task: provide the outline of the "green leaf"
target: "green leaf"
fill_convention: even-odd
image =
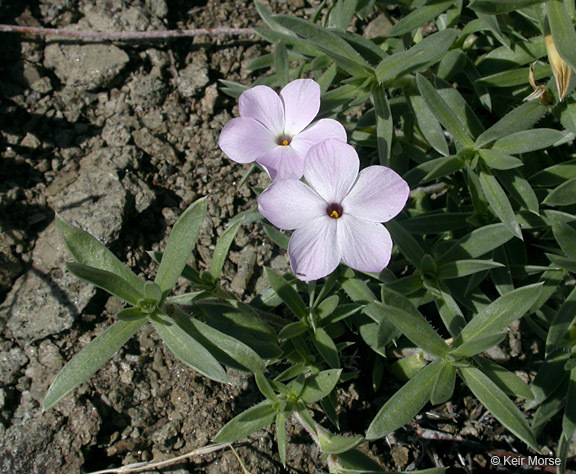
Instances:
[[[291,311],[300,319],[307,319],[309,312],[304,302],[293,287],[281,276],[273,270],[269,268],[265,268],[265,273],[273,289]]]
[[[115,323],[94,339],[68,362],[55,378],[47,392],[43,402],[43,409],[47,411],[78,386],[87,380],[127,342],[148,320],[144,318],[133,321],[119,321]]]
[[[426,5],[417,7],[416,9],[406,16],[400,19],[389,32],[387,36],[398,36],[409,32],[425,24],[434,19],[450,7],[454,2],[454,0],[435,0]]]
[[[508,37],[503,33],[499,22],[498,17],[492,16],[478,12],[477,11],[477,15],[480,20],[485,23],[485,24],[497,40],[505,47],[510,48],[511,43]]]
[[[317,308],[317,312],[318,318],[322,320],[328,317],[335,311],[339,304],[339,299],[338,295],[331,295],[320,303]]]
[[[546,343],[546,353],[550,353],[560,345],[576,315],[576,287],[570,293],[552,320],[547,336]]]
[[[353,449],[337,455],[333,456],[334,462],[335,472],[342,474],[385,474],[381,467],[377,462],[373,460],[367,455],[357,449]],[[436,473],[426,473],[429,474],[442,474],[444,471]],[[418,471],[413,471],[413,474],[418,474]]]
[[[431,392],[430,401],[433,405],[444,403],[450,399],[454,391],[456,378],[456,369],[448,362],[444,362],[439,371]]]
[[[534,395],[528,385],[519,377],[517,375],[491,360],[479,356],[474,358],[475,363],[485,375],[489,377],[499,388],[507,394],[514,397],[519,397],[528,400],[534,399]]]
[[[143,282],[126,266],[103,245],[95,238],[88,233],[73,226],[56,214],[55,224],[59,235],[63,240],[68,250],[72,256],[78,263],[104,270],[117,275],[128,282],[133,287],[138,291],[143,292]]]
[[[511,205],[504,191],[494,176],[485,172],[481,172],[479,178],[481,187],[489,203],[492,210],[507,228],[517,237],[523,240],[523,236]]]
[[[419,90],[422,96],[425,100],[429,108],[439,121],[456,140],[465,148],[472,148],[474,143],[471,137],[471,133],[466,123],[461,120],[458,116],[454,114],[454,111],[437,91],[435,87],[419,73],[416,77]]]
[[[519,288],[501,296],[474,316],[462,331],[459,337],[455,340],[454,345],[456,347],[465,342],[480,338],[483,338],[507,328],[510,324],[524,315],[532,306],[538,298],[542,288],[542,283],[537,283]]]
[[[555,44],[559,54],[574,71],[576,71],[576,52],[574,46],[576,43],[576,33],[574,29],[572,17],[568,12],[563,2],[558,0],[547,0],[546,6],[551,33]]]
[[[554,206],[564,206],[571,205],[576,203],[576,178],[573,178],[560,185],[550,192],[543,202],[543,204]]]
[[[542,0],[472,0],[469,6],[472,9],[478,12],[493,15],[513,12],[519,9],[528,7],[537,4],[542,3]]]
[[[440,257],[439,262],[443,262],[473,258],[478,258],[499,247],[510,240],[513,236],[503,224],[498,223],[489,225],[476,229],[459,240]]]
[[[262,224],[264,231],[268,237],[273,242],[281,248],[287,250],[290,238],[286,234],[272,226],[268,224],[263,222]]]
[[[517,132],[496,140],[493,145],[494,149],[507,154],[516,154],[525,153],[550,147],[564,138],[567,133],[552,129],[541,128]]]
[[[368,428],[366,435],[367,440],[379,439],[391,433],[410,421],[426,404],[429,401],[434,383],[442,367],[442,361],[436,360],[419,372],[392,396],[379,411]]]
[[[194,202],[180,217],[174,225],[171,232],[156,276],[155,281],[164,292],[172,289],[181,275],[186,263],[188,257],[195,245],[207,210],[207,202],[205,197]]]
[[[450,294],[444,290],[442,285],[439,290],[439,295],[435,298],[435,302],[443,322],[446,328],[452,337],[456,337],[465,325],[466,321],[460,308],[454,298]]]
[[[274,53],[274,65],[276,73],[278,83],[279,87],[284,87],[289,81],[289,62],[287,50],[285,44],[281,41],[275,46]]]
[[[344,40],[334,33],[325,28],[319,26],[299,18],[281,15],[275,15],[272,17],[275,22],[310,41],[316,48],[326,54],[337,64],[343,69],[355,76],[366,76],[371,72],[371,67],[357,51]]]
[[[279,339],[289,339],[300,336],[302,334],[308,331],[309,328],[308,325],[301,321],[297,321],[288,324],[282,328],[278,334]]]
[[[437,151],[442,155],[447,156],[449,155],[449,148],[443,131],[439,122],[430,110],[422,96],[418,95],[410,95],[408,98],[413,110],[419,128],[427,142]]]
[[[554,220],[552,226],[552,230],[555,238],[560,247],[567,257],[576,261],[576,229],[565,222],[558,220]]]
[[[328,27],[332,27],[344,30],[349,26],[351,22],[357,7],[358,0],[338,0],[330,12],[328,23]]]
[[[376,68],[376,77],[379,82],[386,82],[414,71],[421,71],[439,61],[455,40],[458,34],[454,29],[447,29],[428,36],[407,51],[402,51],[389,56],[381,61]]]
[[[501,263],[487,260],[457,260],[459,261],[449,262],[442,264],[438,267],[437,278],[440,279],[449,279],[465,277],[475,273],[494,268],[504,267]]]
[[[277,400],[278,398],[272,386],[263,373],[264,372],[255,372],[255,380],[258,387],[261,393],[269,400],[273,402]]]
[[[402,223],[393,220],[386,223],[386,227],[390,233],[393,241],[407,260],[417,267],[419,267],[423,258],[426,253],[417,240],[404,229]]]
[[[376,127],[378,148],[379,160],[380,165],[385,166],[389,166],[391,149],[394,132],[393,118],[391,114],[390,107],[386,94],[385,88],[381,86],[374,87],[372,94],[372,100],[374,104],[376,119]]]
[[[125,308],[116,313],[115,317],[120,320],[125,321],[134,321],[139,320],[144,318],[148,318],[147,314],[143,313],[141,309],[136,307],[132,307],[128,308]]]
[[[509,155],[501,151],[496,150],[480,149],[479,153],[483,160],[485,164],[491,168],[501,170],[507,170],[523,166],[524,163],[519,159]]]
[[[561,184],[572,178],[576,178],[576,161],[569,161],[555,165],[554,165],[544,169],[530,177],[529,180],[534,187],[543,187],[556,186]]]
[[[495,172],[498,178],[506,190],[515,201],[522,207],[529,210],[535,214],[539,214],[539,203],[538,198],[529,183],[521,174],[518,170],[510,170],[507,172]]]
[[[492,142],[501,138],[517,132],[531,128],[546,113],[547,108],[536,101],[527,102],[512,110],[492,126],[478,136],[475,143],[475,148],[480,149]]]
[[[287,444],[286,435],[286,417],[283,411],[279,411],[276,415],[275,423],[276,435],[279,456],[283,466],[286,466],[286,448]]]
[[[379,302],[375,302],[368,305],[375,310],[379,311],[391,322],[412,342],[417,346],[430,353],[440,357],[444,356],[449,352],[449,348],[444,341],[420,313],[408,312],[393,306],[383,304]]]
[[[188,329],[188,324],[194,328],[199,334],[213,345],[218,351],[222,351],[233,361],[251,372],[256,373],[265,369],[265,363],[256,352],[247,345],[234,337],[224,333],[198,320],[191,318],[186,318],[186,324],[183,324],[181,319],[177,321],[184,329]],[[215,355],[213,351],[210,352]]]
[[[411,234],[438,234],[455,230],[468,226],[466,220],[473,214],[464,212],[444,213],[433,213],[431,212],[424,215],[419,215],[402,221],[403,228]]]
[[[472,392],[478,399],[492,414],[501,423],[509,430],[534,450],[539,451],[538,444],[527,422],[520,411],[514,404],[498,387],[493,381],[480,370],[474,367],[462,368],[457,369],[460,375]]]
[[[163,324],[151,319],[152,324],[168,348],[185,364],[205,376],[218,382],[224,383],[228,383],[228,376],[220,364],[208,350],[178,324],[174,323],[170,325]]]
[[[466,164],[462,158],[458,156],[449,156],[444,158],[440,158],[436,165],[432,167],[428,173],[421,179],[420,183],[425,183],[446,176],[450,175],[465,168]]]
[[[336,387],[343,369],[329,369],[310,376],[311,377],[306,378],[304,388],[299,397],[306,403],[314,403],[325,397]]]
[[[343,453],[356,447],[364,441],[362,438],[356,438],[333,435],[322,429],[318,429],[318,442],[322,452],[334,455]]]
[[[79,263],[70,262],[65,264],[69,271],[79,278],[100,288],[130,304],[136,306],[143,297],[143,295],[125,280],[119,276],[110,272]]]
[[[340,363],[338,353],[336,346],[332,339],[323,328],[317,328],[314,337],[314,343],[318,351],[322,357],[328,364],[331,368],[340,368]]]
[[[215,248],[210,266],[209,272],[216,282],[220,278],[221,272],[228,254],[229,250],[242,223],[242,221],[237,221],[226,229],[219,238]]]
[[[351,300],[358,303],[363,303],[367,304],[372,302],[377,299],[374,294],[370,289],[366,282],[356,278],[347,278],[342,284],[343,289]]]
[[[215,443],[231,443],[244,438],[270,425],[276,419],[276,409],[270,401],[266,400],[250,408],[238,415],[226,424],[217,434],[212,441]]]
[[[485,337],[481,337],[470,340],[460,345],[450,353],[453,355],[459,357],[471,357],[487,350],[501,343],[506,337],[506,333],[497,333],[491,334]]]

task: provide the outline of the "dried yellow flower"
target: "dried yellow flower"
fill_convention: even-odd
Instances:
[[[545,34],[545,41],[548,58],[556,81],[560,102],[564,99],[569,86],[572,70],[560,55],[557,49],[551,34]]]

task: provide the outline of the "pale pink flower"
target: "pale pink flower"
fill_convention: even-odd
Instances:
[[[240,163],[247,163],[255,161],[265,168],[272,179],[300,178],[303,174],[305,156],[310,148],[328,138],[336,138],[345,142],[347,138],[344,127],[337,121],[330,119],[322,119],[312,123],[320,108],[320,87],[315,81],[308,79],[299,79],[291,82],[282,89],[279,95],[267,86],[256,86],[242,93],[239,99],[240,117],[232,119],[222,130],[219,140],[219,145],[229,158]]]
[[[409,186],[395,171],[383,166],[371,166],[359,172],[359,158],[353,147],[335,139],[330,139],[311,148],[306,158],[304,169],[304,178],[307,184],[295,179],[276,180],[258,198],[259,212],[274,225],[284,230],[294,230],[289,242],[288,251],[293,272],[299,279],[307,281],[321,278],[333,272],[341,261],[353,269],[366,272],[379,272],[388,265],[391,256],[392,244],[390,234],[382,224],[397,215],[406,204],[409,193]]]

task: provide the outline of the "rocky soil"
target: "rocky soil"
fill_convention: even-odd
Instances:
[[[92,471],[139,461],[167,459],[205,445],[230,418],[261,399],[248,376],[235,372],[231,387],[210,382],[179,363],[146,327],[87,383],[53,409],[43,413],[40,405],[48,386],[67,360],[109,325],[122,303],[83,283],[64,270],[63,263],[70,259],[54,230],[55,212],[96,236],[139,273],[148,274],[155,266],[144,251],[162,249],[169,229],[184,208],[200,196],[209,196],[209,217],[205,220],[197,251],[191,258],[201,269],[209,264],[214,243],[229,219],[254,204],[253,186],[265,186],[267,177],[255,174],[241,190],[236,187],[246,170],[226,159],[217,147],[218,132],[234,114],[235,101],[218,92],[220,78],[249,84],[253,80],[245,66],[268,46],[255,36],[215,37],[148,42],[86,42],[27,38],[3,33],[1,51],[0,118],[0,472],[43,473]],[[260,22],[252,2],[224,1],[135,0],[119,2],[99,2],[80,0],[41,0],[1,6],[0,22],[32,26],[109,31],[139,31],[203,27],[250,27]],[[287,268],[285,256],[272,253],[258,229],[248,227],[239,232],[224,272],[225,284],[241,295],[250,294],[263,285],[261,266],[265,262],[284,272]],[[250,472],[313,472],[322,465],[305,434],[291,426],[294,439],[288,454],[289,468],[283,469],[275,452],[274,436],[266,432],[237,447],[237,454]],[[243,472],[235,454],[228,449],[175,466],[170,472]],[[296,1],[280,8],[300,9],[305,3]]]

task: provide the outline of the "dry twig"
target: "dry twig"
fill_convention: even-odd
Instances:
[[[64,38],[84,39],[93,40],[150,40],[179,38],[201,36],[205,35],[212,36],[225,36],[252,35],[256,33],[253,28],[203,28],[184,30],[176,30],[133,32],[110,32],[65,30],[52,28],[46,28],[0,24],[0,32],[14,33],[41,37],[52,36]]]

